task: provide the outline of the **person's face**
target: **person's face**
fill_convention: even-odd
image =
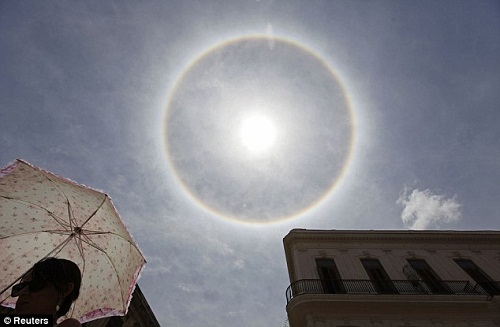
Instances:
[[[19,314],[54,314],[56,311],[56,306],[59,304],[61,297],[54,286],[50,282],[45,281],[42,288],[36,291],[31,291],[29,286],[24,287],[19,293],[16,303],[15,313]],[[28,282],[32,281],[33,276],[30,271],[20,282]]]

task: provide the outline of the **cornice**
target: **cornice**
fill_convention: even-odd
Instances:
[[[500,232],[496,231],[430,231],[376,230],[363,231],[359,230],[316,230],[294,229],[285,236],[284,241],[285,248],[296,243],[303,242],[357,242],[361,241],[370,242],[398,242],[402,241],[406,243],[423,242],[428,243],[429,241],[440,243],[446,242],[461,243],[477,243],[500,244]]]
[[[294,245],[299,244],[307,248],[304,243],[341,243],[343,247],[347,247],[347,243],[353,243],[357,244],[364,243],[395,243],[436,245],[443,244],[450,244],[465,245],[470,244],[471,247],[476,247],[477,245],[500,246],[500,231],[424,231],[402,230],[319,230],[293,229],[283,239],[285,254],[289,272],[289,278],[294,279],[294,271],[292,254]]]

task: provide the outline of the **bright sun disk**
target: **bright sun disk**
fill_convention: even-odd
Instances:
[[[273,123],[268,119],[262,116],[253,116],[245,119],[242,123],[240,131],[240,135],[243,143],[246,148],[252,152],[257,153],[263,152],[271,147],[274,143],[276,136],[276,129]]]

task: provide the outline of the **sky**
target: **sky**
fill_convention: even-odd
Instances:
[[[499,230],[500,159],[500,3],[496,1],[318,1],[187,1],[1,1],[0,7],[0,167],[18,158],[109,194],[148,262],[138,283],[161,326],[209,326],[280,327],[286,325],[285,291],[289,283],[282,239],[293,228],[322,229],[398,229]]]

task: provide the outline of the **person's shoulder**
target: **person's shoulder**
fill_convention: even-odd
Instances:
[[[72,318],[68,318],[57,325],[57,327],[80,327],[82,326],[80,322],[76,319]]]

